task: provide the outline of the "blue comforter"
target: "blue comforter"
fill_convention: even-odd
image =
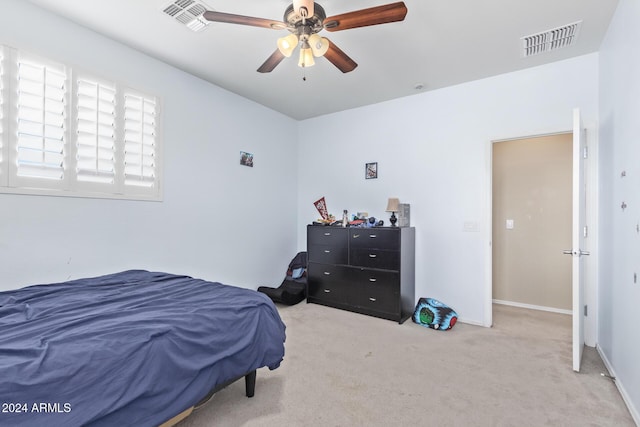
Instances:
[[[285,328],[273,303],[264,295],[254,291],[171,274],[134,270],[110,275],[55,284],[33,286],[0,293],[0,426],[153,426],[162,423],[196,403],[215,387],[261,367],[277,368],[284,357]]]

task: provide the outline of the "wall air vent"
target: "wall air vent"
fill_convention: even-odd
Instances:
[[[573,45],[577,39],[582,22],[582,20],[574,23],[546,31],[521,38],[523,45],[523,56],[527,57]]]
[[[201,2],[193,0],[176,0],[166,7],[163,12],[173,18],[186,27],[195,32],[203,31],[209,24],[209,22],[201,16],[206,10],[213,10]]]

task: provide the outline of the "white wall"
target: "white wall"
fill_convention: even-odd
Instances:
[[[0,14],[0,43],[32,52],[118,80],[161,97],[164,153],[164,201],[144,202],[0,194],[0,289],[8,289],[34,283],[49,282],[136,268],[182,273],[249,288],[280,283],[295,252],[297,125],[292,119],[235,95],[71,23],[20,0],[3,0],[2,8],[13,12]],[[254,168],[239,166],[240,150],[255,153]],[[15,16],[29,16],[28,25],[17,20]]]
[[[491,235],[489,217],[490,141],[495,140],[572,130],[572,108],[580,107],[587,127],[596,125],[597,119],[598,54],[592,54],[565,61],[434,91],[366,107],[307,120],[300,123],[300,158],[298,196],[298,247],[305,247],[305,225],[318,217],[312,202],[325,195],[330,212],[339,216],[344,208],[350,212],[365,211],[388,222],[388,216],[384,211],[388,197],[397,196],[403,202],[411,204],[411,220],[416,229],[416,297],[434,297],[452,306],[464,321],[485,325],[491,315],[485,311],[486,265]],[[379,179],[364,180],[364,163],[378,161]],[[463,232],[464,222],[478,223],[479,232]]]
[[[640,39],[640,3],[636,0],[621,0],[601,49],[600,58],[600,166],[601,170],[600,205],[601,226],[600,233],[599,323],[598,346],[613,373],[637,423],[640,423],[640,344],[637,314],[640,301],[640,233],[636,230],[640,220],[640,56],[637,43]],[[620,209],[623,202],[629,207],[624,210]],[[639,276],[634,282],[634,274]],[[621,176],[624,170],[626,177]]]

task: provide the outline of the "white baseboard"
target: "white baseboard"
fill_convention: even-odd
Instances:
[[[560,309],[551,307],[540,306],[515,302],[494,299],[491,301],[495,304],[498,304],[512,306],[522,308],[544,311],[562,314],[573,315],[571,310]]]
[[[637,426],[640,426],[640,414],[633,404],[621,380],[617,376],[612,366],[608,360],[606,356],[599,346],[596,343],[596,348],[608,371],[611,376],[615,378],[614,383],[619,391],[633,419]]]
[[[463,323],[475,326],[485,327],[485,325],[481,322],[480,322],[459,317],[457,321],[461,323]]]

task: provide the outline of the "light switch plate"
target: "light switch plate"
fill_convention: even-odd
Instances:
[[[514,229],[514,220],[512,219],[507,219],[506,222],[506,229]]]
[[[463,225],[463,230],[466,232],[478,232],[479,230],[479,226],[478,222],[474,221],[465,221]]]

